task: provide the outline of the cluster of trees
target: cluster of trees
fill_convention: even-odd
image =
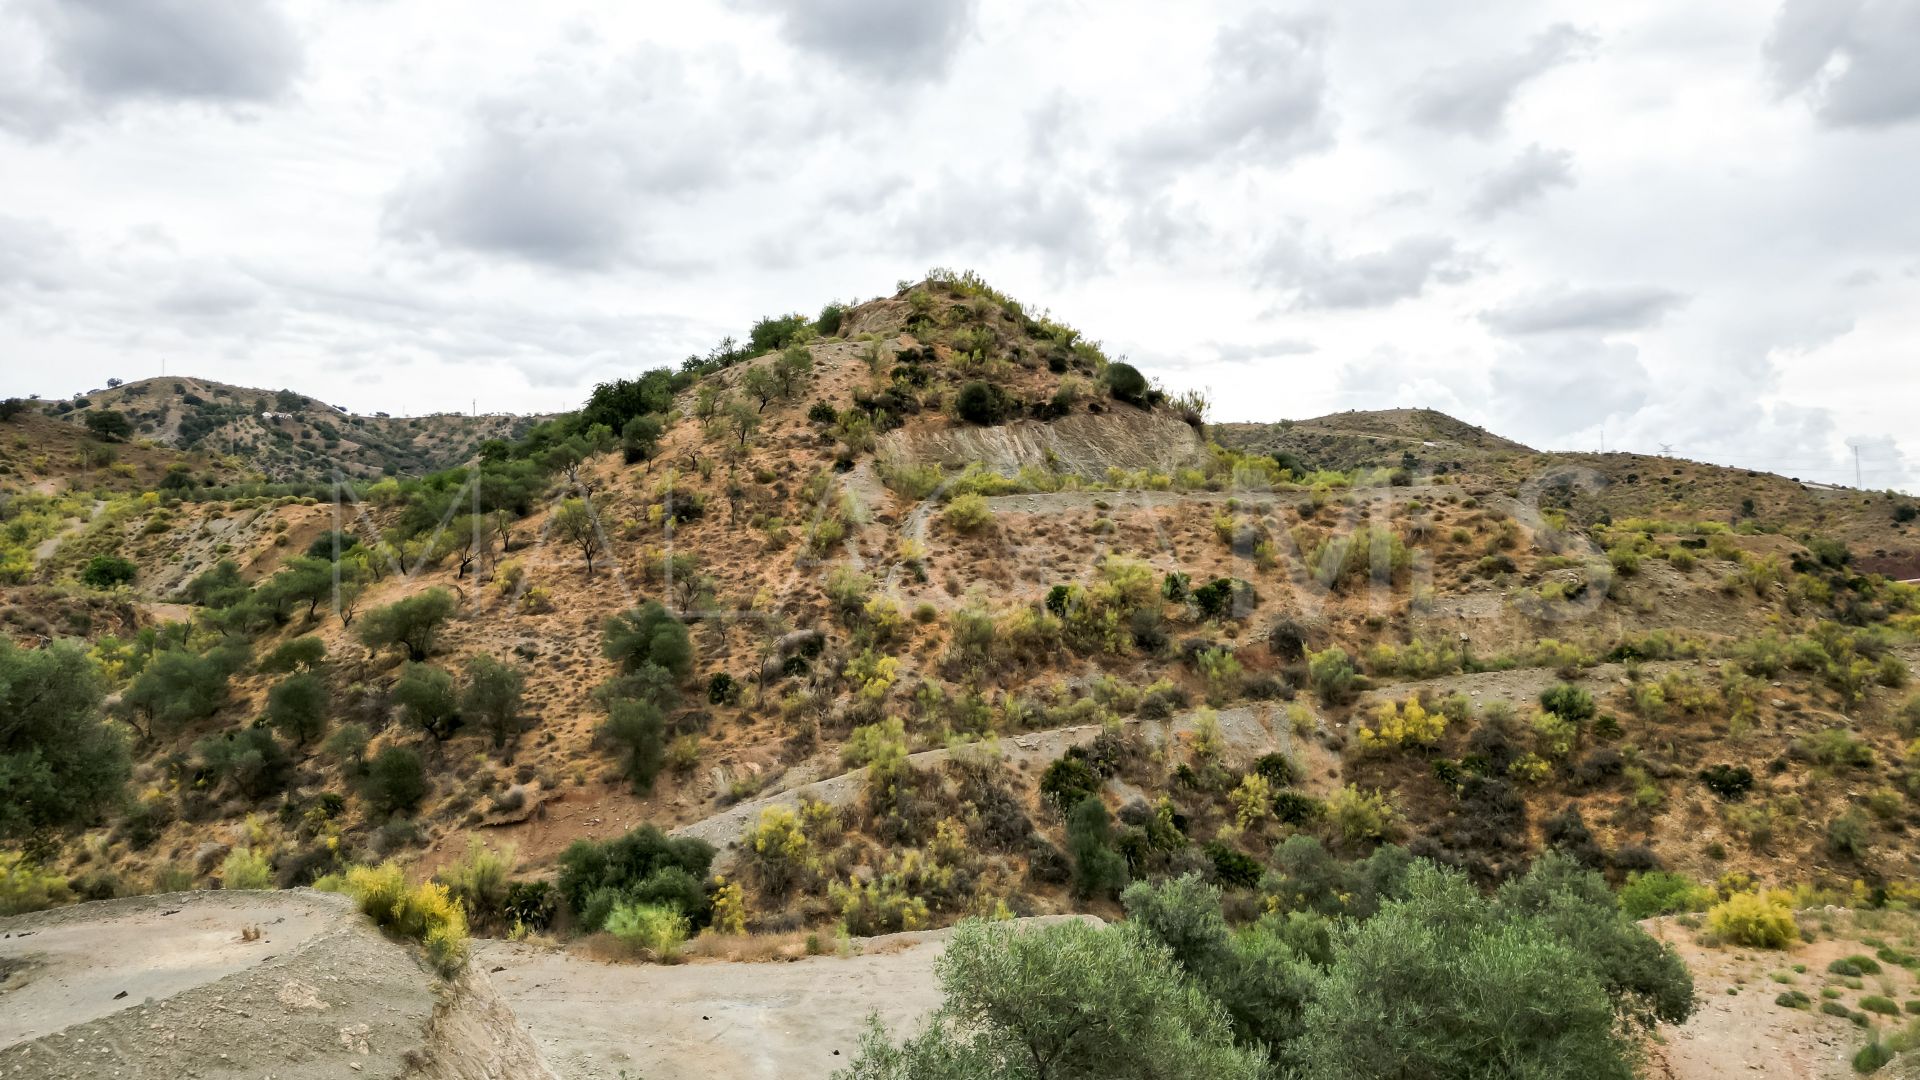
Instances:
[[[121,732],[109,724],[101,707],[107,687],[96,663],[75,643],[58,642],[41,649],[20,649],[0,635],[0,793],[0,838],[19,840],[47,830],[89,824],[121,803],[130,770],[129,752]]]
[[[1361,915],[1332,919],[1307,908],[1275,913],[1238,932],[1228,928],[1216,891],[1193,876],[1126,890],[1128,921],[1114,928],[1079,922],[1018,930],[979,921],[961,925],[937,965],[945,1001],[922,1032],[896,1044],[875,1024],[842,1080],[1189,1077],[1201,1080],[1279,1076],[1332,1079],[1510,1077],[1629,1080],[1635,1073],[1640,1035],[1655,1022],[1681,1022],[1694,1008],[1692,980],[1678,957],[1620,913],[1603,879],[1561,856],[1549,856],[1489,897],[1458,873],[1415,859],[1383,886],[1375,907]]]
[[[668,736],[667,713],[679,703],[679,689],[692,673],[694,658],[690,637],[684,624],[657,602],[652,602],[609,618],[603,626],[603,654],[618,665],[619,673],[596,691],[608,714],[599,731],[600,738],[616,752],[636,793],[649,792],[663,764]]]

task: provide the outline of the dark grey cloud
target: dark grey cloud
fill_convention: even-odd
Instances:
[[[1295,237],[1285,237],[1270,246],[1256,266],[1260,282],[1292,291],[1294,308],[1358,309],[1383,307],[1422,295],[1431,284],[1464,282],[1481,268],[1479,258],[1461,251],[1451,238],[1430,235],[1403,238],[1385,249],[1338,257],[1324,247],[1310,247]]]
[[[667,58],[645,54],[604,72],[550,66],[536,72],[511,93],[486,101],[473,111],[466,135],[437,166],[406,181],[390,198],[382,224],[389,235],[403,240],[570,269],[604,269],[624,262],[659,266],[675,260],[645,247],[650,226],[665,202],[724,187],[736,170],[740,132],[731,102],[696,93],[681,65]]]
[[[264,0],[39,0],[26,6],[45,34],[50,64],[84,97],[104,104],[130,99],[193,99],[217,102],[266,102],[286,94],[301,71],[303,52],[300,37],[278,4]]]
[[[1420,124],[1442,131],[1489,138],[1503,128],[1507,111],[1519,90],[1528,82],[1585,53],[1597,40],[1590,34],[1562,22],[1540,33],[1522,50],[1429,71],[1412,88],[1411,116]]]
[[[1572,154],[1566,150],[1545,148],[1536,144],[1528,147],[1507,164],[1482,176],[1477,183],[1468,204],[1470,212],[1476,217],[1485,220],[1543,198],[1554,187],[1573,187]]]
[[[773,15],[778,21],[782,38],[793,46],[847,68],[860,75],[889,82],[906,82],[943,77],[976,18],[977,0],[734,0],[735,7]]]
[[[1687,301],[1682,294],[1658,287],[1634,286],[1584,289],[1562,289],[1534,294],[1482,312],[1480,318],[1489,328],[1504,335],[1521,336],[1571,332],[1619,332],[1643,328],[1654,323]]]
[[[1222,30],[1214,46],[1211,83],[1200,101],[1145,130],[1121,149],[1127,161],[1135,168],[1157,174],[1235,154],[1264,163],[1281,162],[1326,144],[1330,122],[1327,107],[1326,24],[1320,20],[1259,11],[1239,24]]]
[[[1920,118],[1920,4],[1910,0],[1787,0],[1781,6],[1766,47],[1766,57],[1775,86],[1782,95],[1803,95],[1823,124],[1835,127],[1874,127]]]

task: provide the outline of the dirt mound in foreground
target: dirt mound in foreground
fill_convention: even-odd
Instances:
[[[276,1078],[282,1080],[348,1076],[466,1080],[553,1080],[535,1048],[478,969],[449,982],[438,979],[407,947],[383,937],[345,898],[306,890],[287,892],[182,893],[86,904],[0,921],[0,1074],[10,1078]]]

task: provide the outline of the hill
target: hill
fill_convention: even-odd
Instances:
[[[1542,453],[1427,410],[1343,414],[1276,426],[1206,426],[1204,401],[1166,389],[971,276],[940,275],[864,305],[768,319],[698,362],[596,387],[578,412],[538,423],[456,472],[368,479],[337,507],[287,492],[187,485],[14,514],[35,545],[34,585],[0,593],[18,627],[58,595],[131,609],[137,628],[67,619],[91,648],[0,652],[5,664],[62,663],[95,672],[98,696],[62,699],[128,743],[127,775],[94,803],[46,792],[1,825],[82,896],[226,881],[221,857],[243,850],[283,887],[390,858],[444,883],[484,935],[549,933],[624,956],[671,954],[672,918],[721,931],[704,949],[772,950],[992,916],[1123,915],[1122,886],[1190,875],[1221,893],[1219,918],[1314,949],[1316,919],[1370,919],[1406,892],[1410,865],[1443,868],[1503,920],[1531,869],[1579,875],[1584,926],[1658,870],[1667,914],[1739,904],[1907,903],[1920,872],[1912,690],[1920,591],[1865,568],[1915,552],[1907,500],[1666,458]],[[157,440],[198,413],[146,408]],[[126,575],[91,573],[97,559],[126,560]]]
[[[514,439],[539,419],[532,417],[437,414],[419,417],[360,416],[293,391],[246,388],[189,377],[168,377],[137,381],[51,403],[45,409],[56,418],[79,426],[91,412],[123,412],[131,423],[134,436],[165,446],[220,455],[278,482],[330,480],[336,470],[351,478],[424,474],[467,461],[487,439]]]

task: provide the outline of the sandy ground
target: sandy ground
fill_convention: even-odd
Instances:
[[[1918,924],[1904,916],[1838,911],[1829,916],[1832,933],[1815,930],[1818,939],[1778,951],[1701,945],[1693,934],[1670,919],[1649,921],[1648,930],[1673,943],[1693,973],[1700,1007],[1682,1028],[1662,1027],[1660,1043],[1652,1048],[1648,1075],[1665,1080],[1716,1080],[1734,1076],[1765,1080],[1841,1080],[1857,1076],[1850,1064],[1853,1055],[1871,1034],[1848,1019],[1819,1013],[1823,987],[1836,991],[1835,1001],[1857,1011],[1860,997],[1878,993],[1900,1003],[1920,997],[1914,972],[1889,964],[1863,979],[1862,989],[1849,988],[1825,970],[1834,959],[1857,954],[1874,955],[1875,947],[1861,943],[1863,937],[1886,941],[1910,952],[1912,946],[1900,943]],[[1920,1063],[1909,1053],[1873,1075],[1888,1078],[1920,1076]],[[1811,997],[1812,1009],[1794,1009],[1775,1004],[1775,997],[1791,988]],[[1874,1025],[1883,1033],[1899,1028],[1914,1017],[1874,1018]],[[1816,926],[1818,915],[1802,918],[1803,925]],[[1879,920],[1887,918],[1904,925],[1888,927]]]
[[[288,892],[179,893],[79,905],[0,921],[0,1077],[15,1080],[86,1078],[243,1080],[384,1077],[424,1080],[544,1080],[550,1076],[524,1030],[501,1004],[482,971],[445,982],[424,967],[411,948],[385,938],[344,897],[299,890]]]
[[[298,948],[324,928],[340,924],[342,915],[326,907],[286,905],[269,893],[231,893],[209,903],[196,897],[191,904],[136,908],[114,917],[0,932],[0,968],[14,969],[0,985],[0,1046],[7,1046],[206,984]],[[255,941],[242,940],[242,927],[258,927],[262,935]]]
[[[941,1001],[933,968],[950,931],[939,930],[859,940],[855,956],[820,956],[789,962],[696,962],[672,966],[599,962],[553,947],[491,941],[482,944],[475,958],[535,1040],[554,1072],[567,1080],[711,1080],[817,1080],[850,1063],[870,1015],[877,1015],[891,1031],[909,1030]],[[1055,918],[1020,921],[1039,925]]]

